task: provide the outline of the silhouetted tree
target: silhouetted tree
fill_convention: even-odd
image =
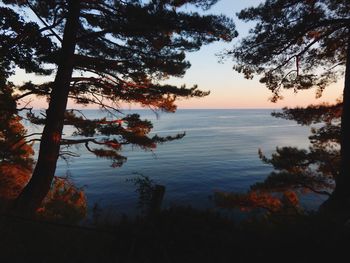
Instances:
[[[39,26],[34,23],[26,22],[12,9],[0,5],[0,107],[0,196],[7,200],[16,198],[27,183],[31,176],[33,165],[33,151],[31,143],[32,139],[31,134],[27,134],[27,132],[21,123],[22,118],[19,116],[19,112],[25,108],[18,108],[17,101],[20,97],[16,92],[16,88],[13,83],[8,81],[8,77],[14,74],[15,65],[23,68],[28,72],[44,73],[49,73],[49,71],[41,67],[41,58],[53,45],[49,38],[42,35]]]
[[[201,46],[219,40],[229,41],[237,35],[232,21],[224,16],[202,15],[195,12],[186,12],[181,6],[190,5],[207,10],[218,0],[151,0],[147,1],[135,0],[116,1],[110,0],[51,1],[31,0],[20,1],[12,0],[3,0],[6,6],[14,5],[15,9],[2,9],[12,14],[4,17],[1,27],[3,36],[13,42],[38,40],[31,51],[38,62],[32,72],[48,74],[53,69],[50,65],[56,65],[54,81],[37,85],[29,82],[18,88],[21,92],[17,99],[33,94],[47,96],[50,101],[44,119],[29,113],[28,117],[35,123],[45,125],[42,135],[37,163],[30,181],[17,200],[17,210],[22,211],[33,211],[38,207],[48,191],[55,172],[57,159],[62,145],[84,144],[86,148],[97,156],[111,158],[116,166],[121,165],[125,158],[118,153],[123,144],[133,144],[145,149],[154,148],[157,143],[179,138],[184,135],[164,138],[147,136],[153,126],[150,122],[141,120],[137,114],[122,116],[118,109],[119,102],[137,103],[151,108],[172,112],[177,108],[174,103],[176,98],[202,97],[208,94],[194,88],[176,87],[159,83],[170,76],[182,77],[190,65],[185,59],[185,51],[197,51]],[[79,115],[76,111],[65,111],[69,97],[79,104],[96,104],[113,113],[115,117],[111,119],[99,119],[91,120]],[[22,30],[26,24],[18,14],[13,20],[13,10],[32,11],[37,18],[28,23],[34,30]],[[84,139],[61,139],[64,124],[76,127],[76,134],[89,137]],[[24,63],[10,62],[14,65],[25,68],[28,56],[24,56]],[[8,46],[17,52],[20,47],[9,43]],[[103,135],[103,139],[96,139],[96,134]],[[93,143],[101,148],[92,148]],[[43,27],[38,28],[39,20]]]
[[[1,186],[0,193],[5,206],[6,201],[17,198],[20,193],[28,182],[31,176],[34,163],[33,158],[33,151],[31,143],[32,139],[31,134],[28,134],[21,123],[22,118],[19,116],[19,112],[25,108],[18,108],[17,101],[21,96],[15,92],[17,88],[14,84],[8,81],[8,77],[13,74],[16,66],[23,68],[28,72],[32,72],[44,74],[50,73],[50,71],[40,67],[42,55],[47,53],[53,45],[49,38],[42,35],[39,27],[36,23],[26,22],[13,10],[2,5],[0,8],[0,106],[0,154],[1,158],[0,163],[0,182]]]
[[[11,200],[17,197],[28,181],[29,181],[33,166],[33,152],[32,145],[26,141],[26,131],[21,122],[21,118],[15,113],[17,112],[15,103],[13,97],[11,84],[3,82],[0,91],[0,197],[5,201]]]
[[[332,195],[332,200],[349,200],[350,194],[350,103],[350,2],[346,0],[317,0],[303,1],[281,0],[268,0],[256,7],[242,10],[237,16],[244,21],[256,21],[255,27],[229,54],[233,56],[236,62],[234,69],[244,74],[246,78],[252,78],[255,74],[262,75],[260,82],[265,84],[273,93],[272,102],[281,98],[280,93],[282,89],[291,89],[295,91],[317,87],[317,96],[321,96],[325,87],[345,74],[345,81],[343,99],[344,107],[342,112],[340,133],[341,155],[339,169],[339,173],[336,178],[336,187]]]
[[[273,166],[279,172],[274,172],[262,183],[258,183],[252,186],[252,189],[265,189],[274,190],[291,188],[294,189],[300,189],[303,191],[312,191],[320,194],[331,195],[325,190],[334,188],[334,182],[339,174],[340,158],[340,121],[342,110],[342,103],[339,103],[332,105],[327,104],[313,105],[303,108],[284,108],[282,112],[275,112],[271,114],[276,117],[293,120],[302,125],[308,125],[317,124],[318,127],[311,127],[310,145],[309,149],[301,149],[294,147],[287,147],[277,148],[275,153],[273,153],[270,159],[263,155],[261,150],[258,152],[262,161]]]
[[[311,128],[310,143],[309,149],[301,149],[294,147],[287,147],[277,148],[270,158],[267,157],[259,150],[260,159],[265,163],[272,165],[275,170],[262,182],[258,182],[250,186],[249,192],[243,194],[219,192],[215,193],[215,201],[218,206],[228,208],[239,208],[243,210],[250,210],[258,208],[262,208],[274,213],[296,212],[300,212],[299,197],[306,193],[310,192],[322,195],[330,196],[335,184],[335,180],[339,174],[340,158],[340,120],[342,112],[342,102],[331,105],[329,104],[313,105],[303,108],[284,108],[282,112],[273,112],[272,115],[276,117],[295,121],[301,125],[316,125]]]

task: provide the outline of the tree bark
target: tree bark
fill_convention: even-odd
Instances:
[[[339,200],[350,200],[350,26],[348,29],[347,51],[346,64],[345,77],[345,81],[343,95],[343,106],[341,120],[341,157],[340,170],[339,174],[336,179],[336,186],[335,190],[333,194],[334,199]]]
[[[36,211],[49,191],[55,173],[57,160],[59,156],[60,144],[62,134],[64,117],[66,109],[70,87],[70,85],[73,69],[73,57],[76,45],[76,37],[79,27],[80,1],[74,0],[68,0],[68,13],[63,35],[62,46],[60,53],[60,59],[50,98],[49,108],[46,112],[46,121],[41,140],[37,163],[30,181],[16,200],[15,205],[15,211],[22,214],[30,214]]]

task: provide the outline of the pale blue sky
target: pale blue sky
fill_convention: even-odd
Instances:
[[[297,95],[289,91],[283,93],[285,99],[276,103],[271,103],[268,99],[271,95],[269,91],[262,85],[258,82],[258,78],[251,80],[247,80],[241,75],[232,70],[233,62],[229,57],[224,63],[219,63],[219,58],[215,55],[226,49],[230,49],[239,39],[247,33],[252,24],[247,24],[238,20],[236,16],[237,12],[246,7],[254,6],[263,1],[259,0],[248,0],[244,1],[228,0],[221,0],[211,9],[206,12],[216,14],[224,14],[233,18],[240,36],[231,43],[219,42],[203,47],[200,51],[188,54],[187,59],[191,62],[192,66],[187,72],[184,78],[172,78],[166,81],[171,84],[181,85],[185,83],[188,87],[197,84],[201,90],[210,90],[211,94],[205,98],[180,101],[178,103],[179,108],[279,108],[285,106],[304,106],[313,103],[317,103],[325,101],[333,102],[340,96],[343,84],[342,80],[326,89],[322,98],[317,100],[315,98],[315,92],[312,90],[299,92]],[[35,76],[26,74],[21,70],[11,79],[17,83],[30,79],[34,81],[41,81]],[[32,104],[36,107],[40,108],[45,107],[46,102],[43,100],[34,100]],[[69,108],[74,105],[70,101]],[[122,107],[128,107],[126,104]],[[134,105],[133,108],[138,107]]]
[[[248,0],[244,1],[228,0],[220,0],[209,12],[218,14],[222,13],[234,19],[240,36],[231,43],[226,43],[220,42],[204,47],[198,52],[189,54],[187,58],[191,61],[192,66],[187,72],[183,79],[172,79],[171,82],[178,84],[184,83],[189,84],[198,84],[201,89],[212,91],[208,97],[200,99],[195,99],[178,103],[180,107],[189,108],[279,108],[285,106],[304,106],[313,103],[317,103],[325,101],[333,102],[340,96],[343,84],[342,80],[326,89],[324,96],[320,99],[316,100],[314,90],[304,91],[295,94],[290,91],[283,92],[284,100],[277,103],[272,103],[268,100],[271,94],[263,85],[259,83],[258,78],[251,80],[244,79],[243,76],[237,73],[232,70],[233,64],[232,60],[228,58],[224,64],[219,64],[216,54],[226,49],[230,49],[243,36],[247,34],[249,29],[253,24],[244,23],[236,17],[236,13],[244,8],[257,5],[264,1],[258,0]]]

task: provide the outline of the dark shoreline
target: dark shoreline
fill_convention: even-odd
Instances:
[[[350,228],[346,225],[338,224],[328,218],[323,218],[316,215],[309,215],[290,217],[276,216],[266,220],[260,220],[252,219],[238,224],[214,213],[187,208],[176,207],[162,211],[156,218],[139,218],[135,220],[124,219],[118,222],[101,222],[92,228],[69,226],[60,224],[39,222],[11,217],[0,216],[1,248],[0,259],[4,262],[21,262],[25,261],[48,262],[257,262],[274,261],[285,262],[334,262],[348,252],[341,247],[348,246],[350,239]]]

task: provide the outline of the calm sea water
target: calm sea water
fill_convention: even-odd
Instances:
[[[234,192],[245,192],[251,184],[264,179],[272,170],[271,166],[262,163],[258,157],[259,147],[267,155],[271,154],[277,146],[287,146],[308,147],[309,127],[301,127],[294,122],[275,118],[270,115],[271,110],[179,110],[173,114],[162,113],[159,118],[151,111],[145,110],[133,111],[125,113],[137,112],[144,118],[152,121],[154,125],[153,133],[163,136],[186,132],[186,136],[182,139],[160,145],[153,151],[144,151],[136,147],[125,147],[123,153],[129,160],[120,168],[112,168],[110,161],[97,158],[88,152],[82,147],[75,150],[80,154],[80,158],[71,158],[68,163],[62,160],[58,162],[57,176],[64,176],[68,174],[77,186],[84,187],[90,207],[96,203],[108,210],[130,214],[135,213],[137,204],[137,196],[134,185],[127,180],[134,178],[139,174],[147,176],[155,182],[166,186],[166,192],[164,202],[165,207],[173,204],[180,205],[190,205],[200,208],[209,208],[215,206],[209,198],[215,190]],[[318,205],[322,200],[314,196],[303,198],[303,204],[311,208]],[[106,115],[99,110],[87,110],[83,113],[89,117],[96,118]],[[72,132],[69,127],[64,132],[68,137]],[[30,130],[38,131],[36,127],[29,127]]]

